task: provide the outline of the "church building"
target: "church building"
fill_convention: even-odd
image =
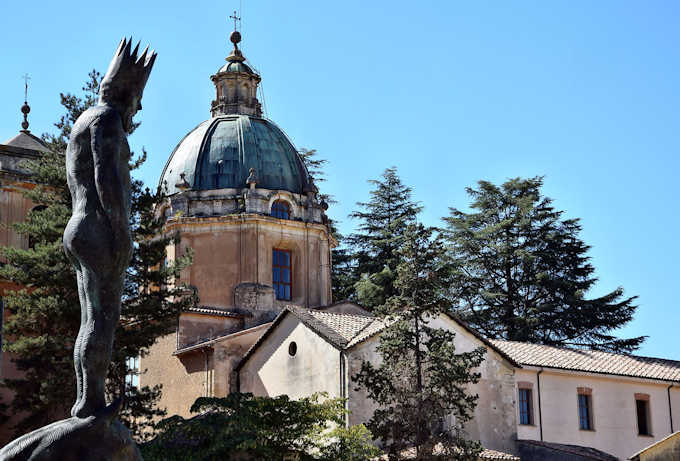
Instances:
[[[27,238],[14,230],[13,224],[23,222],[28,214],[36,205],[22,194],[36,186],[25,166],[26,161],[37,160],[46,149],[45,145],[42,140],[31,133],[29,129],[28,115],[31,109],[26,100],[21,108],[23,116],[22,128],[19,133],[0,145],[0,245],[18,248],[27,249],[31,243]],[[3,352],[0,346],[0,379],[18,377],[18,372],[11,359],[11,355]],[[14,290],[16,286],[5,280],[0,280],[0,344],[2,344],[3,325],[9,315],[5,310],[2,298],[7,290]],[[0,402],[10,402],[12,394],[4,387],[0,386]],[[0,428],[0,446],[4,445],[9,437]],[[0,256],[0,264],[5,262]],[[12,417],[5,427],[11,424]]]
[[[130,386],[163,385],[160,405],[169,415],[191,416],[189,409],[198,396],[221,397],[236,391],[265,396],[286,394],[295,399],[319,392],[347,399],[348,426],[367,422],[376,406],[351,381],[364,361],[378,362],[376,346],[385,325],[356,303],[333,300],[331,286],[332,250],[337,244],[328,227],[327,208],[293,143],[276,124],[264,116],[257,92],[262,78],[239,49],[241,34],[235,30],[230,37],[233,49],[211,79],[215,87],[215,98],[210,105],[210,116],[180,140],[161,172],[159,186],[166,197],[156,213],[165,220],[165,233],[179,233],[182,240],[166,249],[169,262],[191,250],[194,255],[193,264],[183,269],[179,280],[198,296],[199,304],[180,313],[174,330],[159,338],[146,355],[130,359]],[[486,338],[453,316],[443,315],[431,320],[431,325],[455,332],[456,350],[463,352],[482,347],[487,351],[478,371],[482,379],[469,390],[479,396],[472,420],[465,426],[470,437],[481,441],[485,449],[481,459],[532,460],[586,460],[655,459],[654,454],[680,445],[676,430],[680,425],[680,361],[570,349]],[[11,229],[13,223],[22,221],[34,205],[20,193],[35,186],[21,161],[38,158],[47,147],[28,131],[27,113],[31,110],[25,103],[23,130],[0,147],[0,244],[25,249],[31,244]],[[1,354],[0,380],[17,375],[9,355]],[[0,280],[0,295],[13,287]],[[12,398],[0,385],[0,398]]]

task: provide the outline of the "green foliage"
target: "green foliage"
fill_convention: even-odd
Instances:
[[[348,428],[340,425],[328,433],[327,438],[330,442],[323,445],[320,449],[320,454],[319,459],[330,461],[364,461],[376,458],[380,454],[380,450],[375,447],[372,443],[373,435],[362,423]]]
[[[251,394],[232,393],[225,398],[198,398],[190,410],[199,415],[187,420],[179,416],[174,416],[159,423],[159,436],[140,447],[145,460],[181,460],[254,459],[283,460],[286,455],[297,454],[301,460],[364,460],[363,456],[372,456],[376,451],[370,445],[370,436],[364,428],[348,429],[336,428],[344,424],[344,401],[340,399],[326,399],[326,394],[318,394],[298,400],[291,400],[286,395],[273,398],[267,397],[256,397]],[[340,453],[340,457],[332,457]]]
[[[488,337],[553,345],[583,347],[618,352],[629,352],[638,348],[645,337],[620,339],[610,333],[625,325],[632,319],[637,307],[633,302],[637,297],[624,297],[622,287],[597,298],[587,298],[587,294],[597,281],[588,253],[589,247],[579,237],[581,226],[578,219],[562,219],[563,212],[552,207],[552,200],[541,195],[542,177],[512,179],[499,186],[480,180],[477,189],[466,189],[472,200],[470,214],[451,207],[451,215],[445,219],[450,256],[457,269],[451,283],[451,295],[456,303],[456,311],[465,321]]]
[[[59,134],[43,136],[51,150],[28,165],[37,186],[24,195],[38,206],[29,213],[25,222],[15,224],[15,230],[30,243],[29,248],[4,247],[0,250],[7,262],[0,270],[0,277],[16,284],[17,290],[5,294],[5,307],[11,315],[5,325],[4,350],[12,353],[15,366],[24,374],[20,379],[4,379],[3,384],[15,393],[13,401],[8,403],[11,413],[25,415],[13,429],[16,436],[66,416],[75,397],[75,380],[72,354],[74,344],[80,325],[80,308],[74,269],[67,259],[62,246],[63,231],[71,215],[71,198],[67,187],[63,151],[66,147],[72,124],[85,109],[96,102],[99,74],[93,70],[84,89],[86,96],[60,95],[67,113],[55,125],[59,130]],[[144,190],[140,181],[134,180],[132,186],[132,208],[131,225],[136,244],[124,291],[120,323],[117,329],[112,360],[107,381],[107,393],[110,398],[126,395],[121,417],[140,439],[145,428],[151,427],[151,419],[166,414],[155,405],[160,397],[161,387],[125,388],[126,358],[145,354],[158,337],[171,329],[180,310],[196,300],[191,296],[183,296],[183,287],[172,284],[182,268],[191,263],[191,253],[184,255],[171,264],[165,264],[165,247],[178,240],[178,235],[161,235],[162,221],[153,210],[162,197]],[[137,166],[146,159],[144,152],[132,167]]]
[[[332,296],[333,300],[342,300],[354,298],[354,290],[353,286],[356,281],[354,274],[354,258],[352,254],[345,244],[345,237],[337,230],[337,222],[329,217],[328,222],[329,230],[331,234],[338,242],[338,246],[332,250],[332,261],[331,274]],[[309,150],[304,148],[300,150],[299,154],[308,171],[310,176],[317,187],[321,183],[326,181],[324,168],[328,160],[319,158],[316,150]],[[337,203],[333,196],[319,192],[319,199],[324,202],[331,205]]]
[[[370,201],[356,203],[364,210],[351,213],[349,217],[361,220],[356,233],[349,236],[348,241],[356,261],[356,267],[348,276],[354,278],[354,288],[359,302],[366,307],[372,308],[385,303],[387,299],[396,293],[394,286],[394,277],[398,263],[397,250],[403,244],[405,231],[408,225],[414,223],[422,207],[411,200],[411,189],[403,184],[397,174],[396,166],[383,171],[381,179],[368,181],[375,187],[370,193]]]
[[[481,364],[485,351],[483,347],[464,353],[456,353],[454,344],[455,334],[447,329],[437,327],[435,322],[448,311],[449,301],[446,295],[451,272],[450,268],[445,262],[445,248],[441,238],[434,235],[434,231],[419,224],[411,224],[405,228],[401,246],[393,255],[399,260],[394,283],[396,293],[375,311],[383,317],[387,327],[381,332],[377,349],[382,361],[377,366],[365,361],[357,375],[352,378],[379,405],[367,427],[381,441],[391,460],[408,459],[404,451],[413,448],[417,460],[441,459],[442,454],[447,454],[446,459],[473,459],[480,449],[479,443],[465,440],[463,426],[472,416],[477,396],[467,394],[468,385],[478,382],[480,375],[473,370]]]

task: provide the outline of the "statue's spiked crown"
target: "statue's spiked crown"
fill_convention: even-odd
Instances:
[[[126,89],[136,91],[141,95],[153,66],[157,55],[154,50],[149,51],[149,45],[145,48],[141,55],[138,56],[140,41],[132,51],[132,37],[129,39],[123,37],[115,53],[107,71],[101,82],[101,89],[112,89],[118,96],[125,92]]]

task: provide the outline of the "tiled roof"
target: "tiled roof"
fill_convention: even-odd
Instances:
[[[185,313],[190,313],[208,315],[216,316],[229,317],[242,318],[246,316],[245,314],[237,312],[230,311],[222,308],[207,306],[198,306],[196,307],[190,307],[184,310]]]
[[[595,351],[572,349],[520,342],[500,340],[490,340],[491,343],[521,365],[543,367],[606,374],[680,382],[680,362],[671,360]]]
[[[18,147],[35,151],[46,151],[47,148],[44,142],[39,138],[27,131],[22,130],[21,132],[12,138],[6,141],[4,144],[9,146]]]
[[[542,441],[530,440],[517,440],[517,442],[520,447],[520,455],[522,450],[522,445],[532,445],[544,448],[556,456],[560,456],[559,453],[563,453],[565,458],[569,455],[576,455],[585,460],[602,461],[618,461],[617,457],[594,448],[582,446],[562,444]],[[558,459],[560,458],[552,457],[549,459]],[[556,454],[552,452],[558,452]]]
[[[376,318],[351,314],[346,314],[327,312],[302,308],[288,307],[287,309],[297,317],[304,323],[337,347],[343,349],[347,347],[349,343],[365,329],[375,322],[380,322]]]
[[[493,450],[484,449],[480,455],[479,454],[479,459],[484,460],[495,460],[520,461],[520,458],[511,454],[501,452]]]
[[[493,450],[483,449],[476,459],[480,461],[520,461],[520,458],[514,455]],[[416,459],[416,450],[412,447],[401,452],[400,455],[405,459]],[[434,455],[442,455],[442,445],[438,444],[434,449]],[[378,458],[373,458],[376,460],[388,460],[388,455],[383,455]]]
[[[309,309],[296,306],[286,306],[272,323],[265,333],[251,346],[237,366],[236,370],[240,369],[247,361],[257,348],[265,341],[268,336],[277,326],[286,314],[292,314],[308,327],[335,347],[342,350],[350,348],[374,336],[384,329],[386,325],[384,321],[374,317],[361,315],[329,312],[318,309]],[[461,321],[449,314],[448,317],[474,336],[491,349],[495,351],[514,366],[522,368],[513,358]]]

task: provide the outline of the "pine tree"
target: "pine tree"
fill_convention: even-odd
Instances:
[[[382,443],[391,460],[406,459],[405,450],[415,449],[416,460],[441,459],[473,460],[481,448],[478,442],[466,440],[463,425],[471,418],[478,397],[467,393],[468,385],[479,382],[480,374],[473,370],[481,364],[485,351],[483,347],[464,353],[456,353],[454,343],[455,333],[443,328],[437,328],[433,321],[448,311],[450,304],[446,296],[451,271],[444,258],[445,248],[441,238],[434,236],[434,230],[418,224],[411,224],[404,230],[402,246],[394,253],[400,262],[397,267],[394,285],[396,294],[376,310],[388,326],[381,332],[377,349],[382,361],[376,366],[365,360],[360,371],[353,379],[379,405],[367,426]],[[455,416],[451,425],[446,422],[451,415]]]
[[[371,199],[367,202],[356,203],[364,210],[351,213],[349,217],[361,220],[356,232],[347,238],[356,259],[355,281],[354,288],[359,302],[370,308],[383,304],[395,291],[393,286],[398,262],[396,255],[397,249],[402,245],[405,231],[408,225],[414,222],[422,208],[418,203],[411,200],[412,189],[404,185],[397,174],[396,166],[385,170],[380,179],[368,181],[375,187],[370,193]]]
[[[355,272],[355,259],[345,242],[345,238],[338,230],[336,220],[329,218],[328,223],[329,230],[331,234],[338,242],[338,246],[332,250],[331,282],[332,290],[332,298],[336,300],[352,299],[354,291],[353,285],[356,281]],[[324,169],[328,161],[318,157],[318,152],[314,149],[310,150],[302,148],[299,153],[307,169],[310,176],[317,187],[322,183],[326,181],[326,174]],[[320,193],[319,198],[321,201],[331,205],[337,203],[333,196],[325,193]]]
[[[55,125],[59,130],[59,134],[42,136],[49,148],[48,152],[27,165],[37,186],[25,194],[37,207],[29,213],[25,222],[16,224],[16,230],[29,239],[29,249],[6,247],[1,250],[7,262],[0,270],[0,277],[15,283],[22,288],[5,294],[5,307],[10,313],[3,337],[3,349],[12,353],[15,364],[23,374],[21,378],[4,380],[2,384],[14,391],[14,399],[9,405],[11,413],[22,414],[22,418],[13,429],[19,435],[66,416],[75,397],[75,380],[73,364],[73,347],[80,325],[80,307],[74,269],[66,257],[62,245],[63,231],[71,215],[71,200],[67,185],[63,152],[66,147],[73,123],[83,111],[96,102],[96,93],[101,75],[93,70],[84,89],[84,97],[61,93],[61,101],[67,112]],[[126,359],[145,353],[158,336],[168,331],[181,309],[196,300],[191,296],[184,296],[183,287],[172,284],[181,269],[192,262],[190,253],[171,264],[165,264],[165,247],[180,237],[161,235],[162,221],[154,215],[154,207],[162,198],[143,189],[141,181],[133,180],[131,229],[137,242],[127,277],[119,326],[117,330],[107,385],[108,397],[126,395],[121,417],[140,438],[152,417],[163,416],[165,412],[155,406],[160,397],[161,387],[134,389],[124,384],[127,373]],[[145,153],[131,165],[135,168],[145,160]]]
[[[632,319],[637,307],[633,302],[637,297],[624,297],[620,287],[605,295],[593,298],[586,297],[597,281],[588,253],[590,247],[579,238],[581,227],[579,219],[562,219],[563,212],[552,207],[552,200],[541,195],[542,176],[529,179],[511,179],[499,186],[480,180],[477,189],[466,189],[472,200],[470,214],[451,207],[450,217],[445,218],[450,254],[458,268],[450,289],[456,310],[463,319],[488,337],[561,346],[572,346],[619,352],[629,352],[638,348],[645,337],[619,339],[611,332],[625,325]]]

